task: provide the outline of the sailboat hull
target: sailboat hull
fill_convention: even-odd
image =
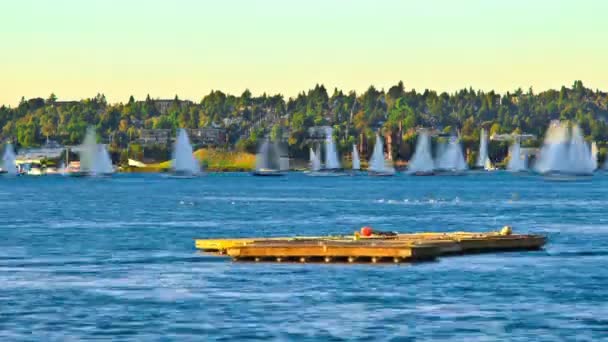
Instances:
[[[341,172],[323,171],[311,171],[305,174],[308,176],[315,177],[335,177],[346,176],[346,174]]]
[[[256,170],[251,173],[253,176],[266,177],[278,177],[283,176],[286,174],[284,172],[276,170]]]
[[[465,171],[453,170],[437,170],[433,172],[437,175],[444,176],[462,176],[466,175],[466,173]]]
[[[395,174],[395,172],[383,171],[368,171],[368,176],[379,177],[387,177],[394,176]]]
[[[174,170],[169,172],[166,176],[167,178],[186,179],[194,178],[198,176],[199,175],[198,173],[194,173],[188,170]]]
[[[574,173],[554,171],[549,172],[541,173],[542,176],[545,180],[550,181],[563,182],[572,181],[589,180],[593,177],[593,173]]]
[[[410,173],[411,176],[434,176],[435,174],[435,172],[433,171],[418,171]]]
[[[65,176],[72,177],[84,177],[88,176],[88,174],[87,172],[79,171],[69,171],[65,173]]]

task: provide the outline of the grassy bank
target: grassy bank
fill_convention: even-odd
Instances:
[[[255,155],[250,153],[230,151],[225,151],[214,149],[199,149],[194,154],[197,159],[202,163],[206,170],[213,171],[248,171],[253,169],[255,165]]]
[[[194,154],[206,171],[218,172],[247,171],[251,170],[255,165],[255,155],[249,153],[202,148],[194,152]],[[167,172],[171,167],[171,160],[153,164],[148,164],[144,167],[126,167],[121,170],[125,172]]]

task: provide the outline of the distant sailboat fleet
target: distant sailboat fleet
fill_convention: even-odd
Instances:
[[[531,168],[527,153],[522,153],[521,135],[507,135],[507,139],[512,141],[508,151],[508,157],[504,166],[509,173],[534,172],[548,177],[559,176],[588,176],[598,169],[598,148],[596,142],[588,143],[584,140],[580,127],[569,123],[555,121],[549,126],[544,143],[536,155]],[[438,138],[435,144],[435,152],[433,156],[431,135],[427,129],[418,130],[416,146],[405,173],[414,176],[451,175],[462,175],[467,173],[468,168],[459,139],[456,135]],[[93,127],[89,127],[82,144],[72,149],[80,155],[80,162],[70,162],[66,151],[66,160],[58,170],[51,172],[70,176],[107,177],[116,172],[105,144],[97,144],[97,137]],[[333,134],[333,130],[329,127],[325,132],[325,139],[309,147],[309,166],[306,175],[328,177],[365,174],[362,170],[361,158],[357,145],[353,144],[351,154],[352,170],[344,170]],[[290,161],[285,143],[274,142],[267,138],[261,142],[256,155],[256,162],[252,174],[256,176],[283,176],[290,170]],[[196,159],[186,129],[178,129],[172,155],[170,177],[189,178],[202,175],[201,163]],[[384,142],[380,135],[376,134],[371,156],[367,164],[366,174],[370,176],[393,176],[397,173],[389,153],[385,153]],[[487,131],[483,128],[480,132],[479,151],[472,170],[493,171],[497,169],[492,162],[489,155],[489,141]],[[0,174],[9,175],[17,175],[23,172],[17,164],[16,157],[12,144],[6,142],[0,165]],[[32,175],[43,175],[42,169],[37,166],[30,166],[26,173]]]

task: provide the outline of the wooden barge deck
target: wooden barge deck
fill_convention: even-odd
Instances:
[[[423,233],[362,236],[358,234],[338,236],[260,238],[226,239],[197,239],[194,246],[202,252],[229,256],[235,261],[299,262],[369,262],[373,263],[384,262],[408,262],[432,260],[442,256],[522,250],[537,250],[542,248],[546,242],[546,237],[539,235],[512,234],[510,228],[506,227],[498,232],[480,233],[464,232],[442,233]]]

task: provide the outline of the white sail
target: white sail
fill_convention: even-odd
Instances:
[[[258,150],[256,154],[256,164],[255,169],[257,170],[268,169],[269,167],[268,159],[269,157],[269,143],[268,141],[264,141]]]
[[[321,167],[320,155],[315,152],[314,152],[312,148],[310,148],[310,167],[311,171],[318,171],[322,168]]]
[[[477,167],[480,168],[484,167],[487,163],[488,155],[488,145],[487,134],[485,129],[481,129],[480,140],[480,146],[478,158],[476,164]]]
[[[579,174],[592,174],[597,166],[597,160],[592,157],[591,150],[583,136],[582,131],[578,125],[572,126],[572,131],[569,152],[569,159],[574,173]]]
[[[15,153],[13,147],[11,143],[7,143],[5,146],[5,150],[4,150],[2,167],[4,171],[5,171],[10,175],[16,175],[17,173],[16,162],[15,163],[16,158]]]
[[[376,143],[375,143],[371,159],[370,160],[368,169],[373,172],[382,173],[394,173],[395,170],[390,160],[385,160],[384,155],[384,151],[383,142],[379,135],[376,135]]]
[[[325,158],[325,169],[340,169],[341,167],[337,152],[335,142],[334,144],[332,133],[333,129],[328,129],[326,135],[325,147],[326,151]]]
[[[414,154],[408,165],[408,170],[410,173],[423,172],[432,172],[434,168],[434,162],[431,153],[431,147],[429,134],[425,132],[421,132],[418,137],[417,142],[416,149]]]
[[[456,137],[451,137],[449,143],[440,144],[438,148],[437,159],[435,164],[437,169],[441,170],[458,171],[463,171],[467,169],[466,161],[464,160],[464,156],[462,152],[462,149],[458,140]]]
[[[597,145],[595,141],[594,140],[591,144],[591,154],[593,170],[596,170],[598,167],[598,150]]]
[[[521,155],[521,150],[520,143],[518,139],[516,139],[511,146],[509,150],[509,161],[507,166],[507,170],[513,172],[520,172],[526,170],[526,163],[525,159]]]
[[[359,154],[357,148],[357,146],[353,144],[352,161],[352,169],[355,170],[360,170],[361,166],[360,165],[360,161]]]
[[[316,150],[315,152],[316,158],[318,162],[319,170],[323,168],[323,165],[321,161],[321,145],[319,144],[317,144]]]
[[[102,143],[97,146],[98,151],[96,157],[94,161],[94,167],[93,172],[96,174],[110,174],[114,172],[111,159],[109,154],[106,148]]]
[[[185,129],[179,129],[177,138],[173,149],[172,170],[177,173],[183,173],[192,175],[196,175],[200,172],[200,168],[198,163],[196,159],[193,154],[193,149],[188,137],[187,133]]]
[[[266,139],[262,144],[258,150],[256,157],[256,171],[285,171],[289,169],[289,158],[286,151],[282,151],[279,145]]]
[[[282,171],[288,171],[289,169],[289,157],[287,156],[281,156],[280,158],[279,165],[279,169]]]
[[[568,124],[561,122],[555,122],[550,125],[545,137],[545,140],[538,159],[535,165],[536,170],[541,173],[551,173],[556,172],[569,174],[590,175],[594,171],[597,161],[594,162],[592,156],[589,146],[584,140],[581,130],[577,125],[572,126],[571,130],[568,129]]]
[[[94,173],[95,165],[95,161],[97,157],[98,149],[97,150],[96,134],[94,129],[91,125],[87,129],[84,140],[80,148],[79,157],[80,155],[80,171],[87,173]]]
[[[309,149],[309,169],[312,170],[314,169],[315,155],[315,153],[312,147],[310,148]]]
[[[371,158],[369,162],[369,170],[380,172],[384,171],[384,160],[383,143],[379,135],[376,135],[376,143],[375,143]]]

